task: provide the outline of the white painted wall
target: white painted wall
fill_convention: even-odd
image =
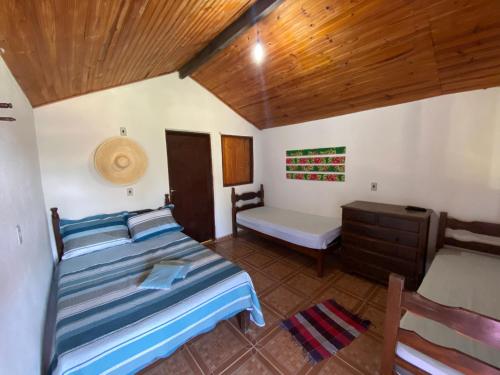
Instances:
[[[169,192],[165,136],[165,129],[181,130],[210,133],[211,137],[215,207],[216,236],[221,237],[231,232],[230,200],[230,188],[223,188],[220,133],[254,136],[254,186],[239,186],[238,191],[250,190],[262,182],[261,167],[262,161],[261,132],[235,113],[214,96],[191,79],[179,80],[176,74],[164,76],[74,98],[34,109],[46,207],[58,206],[63,217],[76,218],[95,213],[156,207],[162,203],[164,193]],[[117,187],[103,180],[93,169],[93,154],[97,146],[106,138],[119,135],[120,126],[127,127],[129,137],[141,144],[147,152],[150,164],[145,176],[134,185],[135,197],[127,197],[125,187]]]
[[[447,210],[450,214],[460,218],[500,222],[500,88],[444,96],[286,127],[275,128],[264,131],[264,153],[265,157],[264,178],[267,204],[327,216],[341,216],[340,206],[354,200],[367,200],[380,202],[428,207],[436,211]],[[310,148],[347,145],[346,183],[289,180],[285,179],[285,151],[291,149]],[[378,192],[370,192],[370,182],[378,182]]]
[[[32,108],[0,57],[0,102],[13,102],[14,110],[0,110],[1,116],[11,116],[16,118],[17,122],[0,122],[0,251],[0,374],[40,374],[41,358],[41,346],[47,299],[53,264],[50,249],[44,205]],[[20,225],[22,230],[23,244],[19,246],[16,225]]]

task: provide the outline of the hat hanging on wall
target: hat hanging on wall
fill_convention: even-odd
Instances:
[[[95,167],[99,174],[107,180],[115,184],[124,185],[130,184],[139,180],[144,174],[148,165],[148,159],[142,147],[138,144],[128,138],[122,137],[113,137],[101,143],[95,151],[94,160]]]

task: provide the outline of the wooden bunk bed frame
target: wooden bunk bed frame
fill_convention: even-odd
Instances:
[[[463,308],[446,306],[430,300],[415,292],[409,292],[404,289],[404,277],[394,274],[390,274],[384,332],[384,343],[381,364],[381,375],[393,374],[395,364],[415,374],[425,374],[426,372],[403,360],[396,353],[396,344],[400,342],[438,361],[467,375],[477,374],[500,375],[500,369],[459,351],[432,343],[414,332],[399,327],[402,311],[409,311],[417,315],[440,323],[466,336],[496,348],[500,350],[500,321],[495,319]],[[475,242],[467,242],[454,239],[446,236],[446,229],[465,230],[478,234],[500,237],[500,224],[496,224],[481,222],[467,222],[448,217],[446,211],[440,214],[437,245],[437,252],[445,245],[453,246],[496,255],[500,255],[500,246]]]
[[[237,223],[236,216],[238,212],[258,207],[264,206],[264,188],[261,183],[259,191],[255,192],[247,192],[239,194],[236,194],[234,186],[231,191],[232,213],[232,235],[235,239],[238,235],[238,228],[243,229],[263,238],[267,239],[276,243],[284,246],[310,257],[314,258],[316,262],[317,273],[318,277],[322,277],[324,273],[324,265],[326,256],[331,253],[336,249],[340,247],[340,241],[338,238],[331,243],[326,249],[322,250],[315,249],[295,244],[257,231]],[[244,201],[253,200],[258,198],[259,202],[255,203],[244,204],[240,206],[236,205],[240,201]]]

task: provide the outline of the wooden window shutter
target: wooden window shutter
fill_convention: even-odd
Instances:
[[[253,137],[225,135],[221,135],[222,156],[223,172],[223,183],[224,187],[238,185],[253,183]]]

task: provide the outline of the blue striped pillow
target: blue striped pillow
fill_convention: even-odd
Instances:
[[[111,247],[131,242],[128,231],[127,222],[128,212],[120,212],[113,214],[105,214],[92,216],[77,220],[72,220],[62,219],[60,222],[60,231],[64,246],[64,254],[62,259],[66,259]]]
[[[128,226],[133,242],[142,241],[161,234],[172,231],[180,231],[183,229],[175,220],[172,215],[170,208],[164,208],[157,210],[133,216],[128,218]]]

